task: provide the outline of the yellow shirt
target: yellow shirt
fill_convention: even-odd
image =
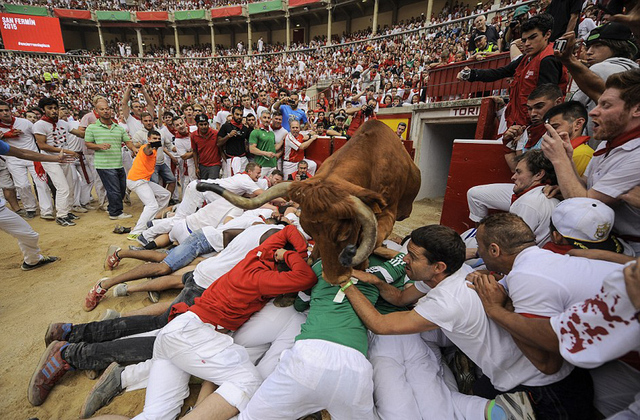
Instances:
[[[594,151],[588,144],[584,143],[575,148],[573,152],[573,161],[576,167],[579,176],[582,176],[586,169],[588,164],[591,159],[593,155]]]

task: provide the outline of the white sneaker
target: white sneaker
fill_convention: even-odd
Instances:
[[[122,283],[117,285],[113,288],[113,296],[116,297],[128,296],[128,287],[126,283]]]
[[[522,391],[518,392],[498,395],[495,400],[496,405],[500,406],[506,412],[508,420],[536,420],[536,416],[526,393]]]
[[[96,207],[89,204],[85,204],[87,205],[83,205],[82,207],[87,210],[94,210],[98,209]]]
[[[124,212],[117,216],[109,216],[110,219],[113,220],[125,219],[132,218],[132,215]]]
[[[88,211],[87,209],[81,206],[73,206],[72,208],[73,212],[82,213],[87,213]]]
[[[104,314],[100,320],[101,321],[112,319],[120,318],[121,316],[122,315],[118,312],[112,309],[107,309],[107,310]]]

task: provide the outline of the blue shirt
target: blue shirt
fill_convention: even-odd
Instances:
[[[298,109],[294,110],[288,105],[281,105],[280,110],[283,116],[282,126],[288,131],[290,131],[290,127],[289,122],[291,118],[302,123],[307,123],[308,121],[306,114],[304,110]]]
[[[10,149],[10,145],[4,141],[2,140],[0,140],[0,155],[7,155]]]

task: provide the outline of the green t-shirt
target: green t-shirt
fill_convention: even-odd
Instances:
[[[368,336],[367,329],[354,310],[346,296],[339,304],[333,301],[340,289],[336,286],[330,284],[323,279],[321,261],[317,261],[311,268],[318,277],[318,283],[312,288],[309,313],[306,322],[302,325],[300,334],[296,337],[296,341],[307,339],[318,339],[332,342],[352,348],[361,352],[366,358],[368,349]],[[354,285],[363,293],[372,304],[378,299],[379,291],[375,286],[366,283],[360,282]],[[299,302],[295,305],[298,310],[302,309]]]
[[[374,275],[389,284],[403,291],[406,284],[414,282],[410,281],[405,282],[405,264],[403,259],[406,254],[401,253],[390,260],[385,260],[379,257],[373,255],[369,258],[370,266],[366,271]],[[382,314],[388,314],[394,312],[411,310],[407,307],[400,307],[393,305],[385,300],[380,296],[375,304],[376,309]]]
[[[85,134],[85,141],[91,143],[100,144],[107,143],[111,144],[111,148],[104,150],[95,150],[95,165],[96,169],[117,169],[123,167],[122,160],[122,142],[131,141],[124,128],[113,122],[109,128],[99,120],[87,127]]]
[[[249,144],[255,144],[259,150],[276,153],[275,140],[275,133],[261,129],[254,129],[251,133],[249,139]],[[277,166],[277,158],[268,158],[264,156],[255,155],[255,162],[263,167],[268,167],[272,168]]]

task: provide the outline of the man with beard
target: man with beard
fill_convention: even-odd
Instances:
[[[179,171],[183,188],[183,195],[187,185],[193,180],[197,179],[190,136],[189,129],[182,117],[173,117],[173,125],[175,132],[175,136],[174,140],[177,153],[179,157]]]
[[[246,148],[245,144],[248,144],[249,134],[248,128],[242,124],[243,114],[243,108],[235,105],[232,109],[232,120],[222,125],[218,134],[217,144],[224,152],[226,165],[225,170],[224,177],[229,177],[239,173],[243,172],[248,162],[246,154]]]
[[[200,114],[196,116],[196,120],[198,127],[197,131],[191,133],[191,141],[196,174],[199,179],[218,179],[220,174],[221,166],[221,158],[219,149],[217,143],[217,138],[218,132],[210,127],[206,114]]]
[[[299,122],[302,127],[308,122],[307,117],[305,111],[298,108],[299,102],[299,98],[298,94],[294,93],[290,95],[290,97],[283,102],[279,101],[274,104],[274,109],[279,109],[282,114],[282,127],[288,131],[290,131],[290,122],[294,120]]]
[[[620,196],[640,184],[640,100],[640,69],[635,69],[611,75],[606,82],[606,89],[599,99],[598,104],[589,114],[594,124],[593,137],[597,140],[602,140],[582,177],[578,177],[571,159],[571,147],[550,125],[546,125],[548,132],[543,138],[542,149],[554,166],[561,192],[564,198],[587,197],[596,199],[614,208],[616,213],[614,231],[619,237],[627,241],[636,252],[640,251],[640,209],[620,199]]]

